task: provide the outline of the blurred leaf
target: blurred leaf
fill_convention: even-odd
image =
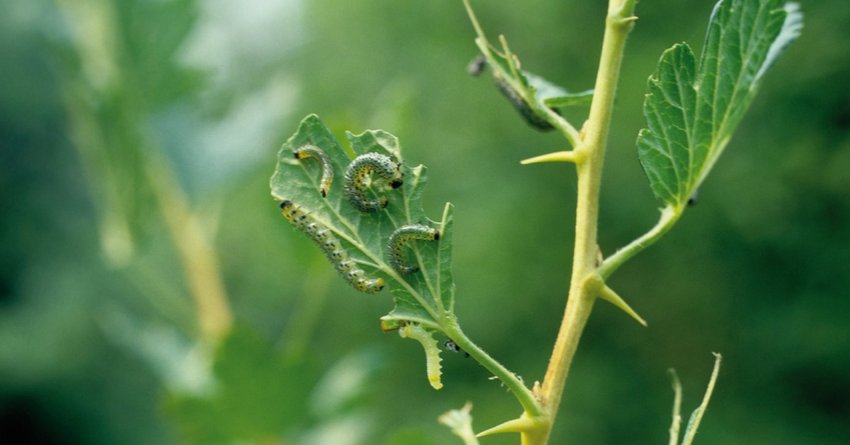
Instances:
[[[378,277],[386,281],[395,296],[396,308],[384,319],[419,323],[433,329],[439,328],[437,320],[444,311],[452,311],[454,303],[454,284],[451,274],[452,206],[447,204],[440,223],[428,219],[422,208],[421,196],[427,177],[425,168],[421,165],[414,168],[404,166],[400,148],[396,137],[381,130],[370,130],[358,135],[347,133],[354,154],[379,153],[391,157],[403,164],[404,182],[400,188],[380,191],[373,181],[370,193],[386,197],[388,201],[386,208],[373,212],[361,212],[347,200],[341,179],[333,182],[326,198],[319,193],[319,186],[322,169],[315,163],[294,159],[293,150],[308,144],[315,145],[327,154],[336,178],[342,177],[351,159],[317,116],[311,115],[303,120],[296,133],[284,143],[279,153],[277,167],[270,183],[273,197],[281,201],[288,200],[307,214],[312,221],[328,229],[351,259],[371,277]],[[390,266],[384,255],[388,238],[397,228],[411,224],[423,224],[439,230],[439,242],[414,242],[407,244],[413,254],[409,256],[420,271],[403,275]]]
[[[460,409],[451,410],[441,415],[438,419],[439,422],[449,427],[454,434],[462,439],[465,445],[480,445],[472,427],[472,419],[471,412],[472,406],[471,402],[468,402]]]
[[[191,396],[171,393],[166,401],[166,411],[175,418],[185,441],[194,444],[220,444],[244,441],[261,441],[279,437],[285,432],[307,420],[306,400],[315,382],[314,372],[304,364],[289,362],[267,342],[246,329],[238,327],[222,343],[215,354],[214,370],[215,386],[210,394],[203,396]]]
[[[715,5],[698,67],[691,47],[684,43],[675,45],[663,53],[655,73],[649,78],[649,90],[643,106],[648,128],[641,130],[637,141],[639,157],[656,196],[670,206],[681,210],[704,179],[724,149],[755,95],[763,75],[787,45],[798,37],[802,24],[802,16],[796,4],[775,0],[722,0]]]

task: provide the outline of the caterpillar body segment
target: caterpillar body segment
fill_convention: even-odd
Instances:
[[[408,323],[399,328],[399,335],[403,338],[410,338],[418,341],[423,347],[426,357],[426,371],[428,380],[433,389],[440,390],[443,386],[441,379],[442,372],[441,365],[442,359],[440,355],[441,351],[436,340],[433,338],[432,334],[420,325],[415,323]]]
[[[440,236],[439,231],[431,227],[421,224],[402,225],[391,234],[387,243],[387,259],[391,266],[398,272],[403,275],[414,273],[419,269],[417,265],[408,265],[405,258],[404,249],[408,242],[412,240],[429,240],[427,241],[439,240]]]
[[[349,201],[354,207],[363,212],[374,212],[385,208],[389,201],[384,195],[373,200],[369,195],[369,190],[373,184],[373,174],[384,181],[393,189],[400,187],[403,183],[403,176],[402,165],[387,155],[371,152],[356,157],[347,167],[344,180],[344,192]]]
[[[322,176],[320,182],[319,190],[323,197],[327,197],[331,187],[334,177],[334,172],[332,163],[329,156],[320,148],[311,144],[307,144],[293,150],[294,157],[298,160],[303,160],[311,157],[318,160],[322,168]]]
[[[340,275],[356,289],[361,292],[373,294],[382,290],[385,285],[383,278],[371,278],[366,275],[365,271],[359,268],[356,263],[329,229],[315,219],[308,213],[291,201],[285,200],[280,203],[281,212],[284,218],[299,230],[303,232],[318,245]]]

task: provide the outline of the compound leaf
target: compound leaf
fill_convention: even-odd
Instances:
[[[676,45],[664,52],[653,75],[649,79],[644,111],[648,127],[640,131],[637,143],[640,162],[649,179],[654,194],[667,205],[680,212],[702,182],[723,151],[756,93],[763,75],[789,43],[796,39],[802,26],[802,15],[797,4],[776,0],[721,0],[716,4],[711,17],[702,54],[698,64],[690,47],[684,43]]]

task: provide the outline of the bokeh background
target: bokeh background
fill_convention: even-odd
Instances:
[[[429,166],[426,209],[436,217],[446,200],[456,204],[455,269],[459,317],[470,337],[530,382],[542,378],[567,292],[574,213],[575,173],[569,164],[519,167],[518,160],[565,147],[561,138],[529,129],[486,79],[472,79],[464,69],[475,53],[472,31],[460,1],[198,0],[3,0],[0,15],[0,405],[0,443],[42,444],[258,443],[267,444],[459,444],[435,418],[471,399],[477,430],[518,414],[511,396],[468,358],[445,354],[444,390],[430,390],[419,345],[380,332],[376,319],[392,308],[388,297],[359,295],[338,278],[314,246],[282,221],[267,188],[278,147],[307,113],[319,113],[336,134],[378,127],[399,135],[408,160]],[[686,412],[698,404],[712,365],[712,350],[726,359],[698,444],[846,444],[850,438],[850,50],[850,2],[802,0],[806,29],[766,78],[763,89],[693,207],[666,238],[618,271],[612,284],[650,323],[646,330],[606,303],[596,305],[568,383],[552,444],[665,444],[673,395],[667,369],[675,367],[684,384]],[[639,23],[630,37],[607,160],[601,212],[601,247],[608,254],[654,224],[657,205],[637,161],[635,146],[645,82],[662,50],[681,40],[700,47],[712,1],[645,0],[638,5]],[[606,2],[531,0],[520,2],[474,2],[488,34],[505,33],[526,68],[576,91],[592,87]],[[483,444],[516,444],[515,437],[499,437]],[[568,113],[580,122],[584,108]]]

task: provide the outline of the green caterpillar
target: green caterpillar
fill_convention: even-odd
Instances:
[[[350,203],[359,210],[365,212],[373,212],[385,208],[389,200],[384,196],[374,199],[370,199],[367,194],[372,182],[372,173],[376,174],[381,179],[385,181],[394,189],[400,187],[403,183],[403,173],[401,164],[386,155],[372,152],[357,156],[347,167],[344,180],[344,192]]]
[[[405,264],[404,247],[409,240],[439,240],[440,234],[436,229],[422,224],[403,225],[395,230],[389,238],[387,245],[387,253],[388,261],[395,270],[404,275],[415,272],[419,269],[418,266],[410,266]]]
[[[285,200],[280,203],[281,212],[284,218],[317,243],[338,272],[358,291],[371,294],[381,291],[385,284],[383,278],[372,278],[366,277],[365,271],[357,267],[356,263],[342,247],[340,243],[327,227],[316,221],[306,212],[289,200]]]
[[[431,386],[437,390],[442,389],[441,374],[442,376],[440,350],[435,339],[433,338],[432,334],[420,325],[413,323],[408,323],[399,328],[399,335],[403,338],[409,338],[419,341],[423,348],[426,356],[426,367],[427,377]]]
[[[323,150],[316,146],[311,144],[306,144],[292,151],[293,152],[295,159],[302,160],[311,157],[318,159],[322,168],[322,176],[320,182],[319,190],[323,197],[326,197],[330,190],[334,177],[334,170],[330,158]]]

